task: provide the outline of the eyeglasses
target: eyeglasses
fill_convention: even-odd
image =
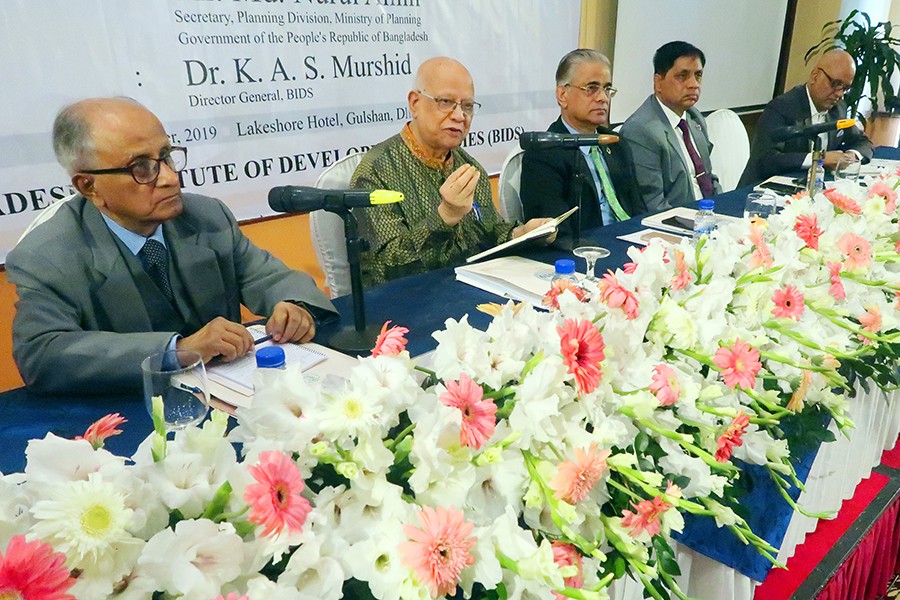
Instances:
[[[458,106],[466,117],[472,117],[483,106],[479,103],[474,101],[458,101],[446,98],[440,98],[434,97],[420,90],[416,90],[419,94],[434,101],[441,112],[450,113],[454,111]]]
[[[88,170],[81,170],[82,173],[95,175],[102,174],[111,174],[130,173],[135,182],[142,185],[154,183],[158,178],[160,171],[160,163],[165,163],[175,174],[180,172],[186,167],[187,153],[187,148],[177,146],[162,150],[159,158],[141,157],[136,158],[129,166],[115,168]]]
[[[575,88],[581,90],[591,97],[597,96],[601,91],[605,93],[608,99],[612,99],[617,93],[617,89],[608,84],[602,87],[600,84],[593,83],[583,86],[576,86],[572,84],[565,84],[566,86]]]
[[[831,77],[825,70],[818,66],[818,70],[822,72],[828,80],[831,87],[834,91],[845,91],[849,89],[852,84],[847,84],[841,81]]]

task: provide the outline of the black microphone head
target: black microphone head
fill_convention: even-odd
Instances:
[[[268,196],[268,204],[271,209],[277,212],[289,212],[288,206],[288,202],[291,197],[293,186],[280,186],[270,189]]]
[[[535,131],[533,132],[524,132],[519,135],[519,146],[524,150],[541,147],[552,140],[553,135],[545,131]]]

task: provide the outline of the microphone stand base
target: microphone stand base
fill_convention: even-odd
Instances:
[[[381,331],[381,327],[376,325],[369,325],[360,331],[352,327],[344,327],[337,331],[324,341],[325,345],[336,350],[349,355],[364,356],[368,356],[375,344],[376,339]]]

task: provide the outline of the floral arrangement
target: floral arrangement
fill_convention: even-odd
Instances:
[[[226,433],[227,417],[216,411],[202,428],[189,428],[168,439],[160,423],[129,461],[103,450],[103,442],[122,423],[113,415],[73,441],[49,435],[28,445],[26,472],[0,477],[0,598],[336,599],[341,597],[408,598],[606,598],[610,584],[627,574],[642,582],[651,598],[683,597],[668,534],[683,528],[685,513],[705,515],[774,560],[775,549],[753,533],[739,514],[735,491],[743,464],[762,465],[783,492],[800,486],[791,464],[793,439],[785,434],[784,422],[798,419],[806,436],[830,439],[824,416],[848,429],[847,408],[856,382],[896,383],[900,289],[897,175],[888,175],[863,188],[846,181],[818,196],[798,195],[767,221],[722,223],[712,237],[674,245],[656,242],[629,252],[630,262],[594,283],[551,289],[545,298],[549,313],[525,305],[483,306],[494,318],[485,332],[453,319],[433,335],[439,343],[427,366],[415,363],[405,350],[407,329],[385,325],[372,353],[344,378],[312,384],[292,370],[256,395],[252,409],[238,409],[238,426]]]

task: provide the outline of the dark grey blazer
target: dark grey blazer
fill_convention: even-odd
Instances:
[[[772,132],[781,127],[810,124],[811,114],[808,95],[804,83],[769,101],[756,127],[749,160],[740,181],[739,186],[752,185],[771,176],[799,171],[806,156],[810,150],[809,140],[799,138],[778,143],[773,142],[771,138]],[[844,130],[836,130],[828,133],[828,142],[826,150],[856,150],[862,155],[864,162],[868,162],[874,153],[872,143],[857,126]],[[826,120],[831,121],[846,118],[848,110],[846,103],[841,101],[828,111]]]
[[[19,298],[13,326],[14,359],[26,384],[40,392],[94,393],[140,389],[141,381],[140,363],[146,356],[164,349],[175,333],[189,335],[217,316],[240,322],[240,304],[261,315],[270,315],[277,301],[297,300],[331,312],[335,308],[308,275],[288,269],[280,260],[253,245],[240,231],[232,214],[220,200],[185,193],[183,214],[163,224],[163,232],[178,282],[176,301],[182,313],[185,331],[154,331],[153,323],[161,320],[147,310],[147,294],[141,295],[143,271],[136,274],[133,262],[92,203],[79,196],[67,202],[56,214],[28,234],[8,255],[6,265],[10,281],[15,284]]]
[[[671,126],[655,97],[652,93],[624,123],[621,128],[623,138],[630,148],[641,193],[648,210],[652,212],[690,203],[695,200],[689,176],[689,171],[678,143],[678,134]],[[716,194],[722,193],[718,178],[713,172],[710,157],[712,146],[708,134],[705,120],[697,109],[692,107],[685,113],[696,149],[702,160],[706,171],[711,173]]]

